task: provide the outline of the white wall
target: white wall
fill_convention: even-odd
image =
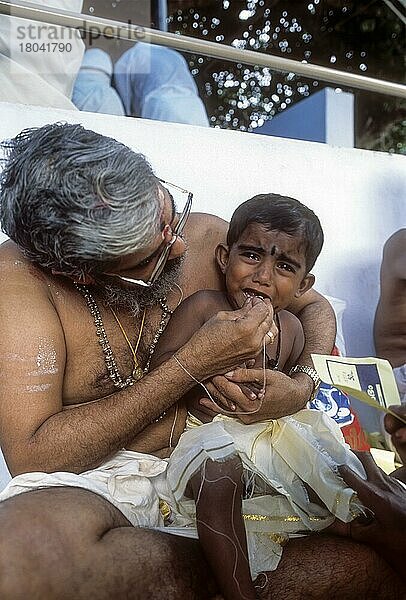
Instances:
[[[316,288],[323,293],[344,299],[348,304],[342,320],[348,356],[373,355],[372,327],[373,317],[378,298],[379,268],[383,243],[395,230],[406,226],[406,157],[366,151],[333,147],[322,144],[290,140],[258,135],[127,118],[0,103],[0,139],[12,137],[24,128],[57,121],[78,122],[101,133],[114,137],[146,155],[159,176],[194,191],[194,210],[214,213],[228,220],[238,204],[257,193],[274,192],[294,196],[318,213],[325,232],[325,246],[314,270],[317,279]]]

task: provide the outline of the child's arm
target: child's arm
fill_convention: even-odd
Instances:
[[[221,310],[232,310],[221,291],[203,290],[197,292],[183,301],[173,314],[158,344],[151,363],[151,370],[175,354],[178,349],[183,346],[204,323]],[[196,385],[182,398],[181,402],[197,417],[204,422],[212,419],[213,414],[200,405],[200,399],[208,395],[202,386]]]
[[[151,365],[150,370],[152,370],[174,355],[178,349],[182,347],[203,324],[219,311],[225,308],[219,304],[220,293],[212,290],[201,290],[186,298],[175,310],[167,326],[158,343],[151,361]]]
[[[281,349],[281,353],[280,370],[287,374],[289,374],[290,369],[297,364],[299,358],[302,353],[304,347],[305,341],[303,328],[298,318],[288,311],[281,311],[280,318],[282,332],[282,343],[286,341],[286,347]]]

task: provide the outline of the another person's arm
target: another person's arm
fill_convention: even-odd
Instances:
[[[384,420],[384,425],[386,430],[391,436],[391,440],[404,466],[391,474],[406,482],[406,425],[392,415],[390,414],[386,414]],[[398,405],[390,406],[391,411],[398,414],[406,420],[406,405]]]
[[[361,519],[352,522],[346,532],[351,534],[353,539],[370,545],[387,560],[406,582],[406,577],[404,567],[404,554],[406,550],[406,485],[401,483],[397,479],[405,482],[406,458],[406,425],[392,415],[386,414],[384,421],[385,427],[391,437],[404,466],[388,476],[378,467],[369,453],[357,453],[365,468],[367,475],[367,480],[361,479],[346,466],[340,467],[340,473],[348,485],[356,491],[364,506],[371,511],[371,519],[365,522]],[[406,405],[390,407],[392,411],[406,419]]]
[[[350,523],[346,532],[356,541],[371,545],[392,566],[406,582],[406,576],[404,566],[404,557],[406,549],[406,488],[394,477],[386,474],[378,467],[369,453],[356,453],[366,469],[367,480],[362,479],[346,466],[339,467],[340,473],[347,484],[356,491],[359,498],[365,507],[370,510],[371,519],[358,519]]]

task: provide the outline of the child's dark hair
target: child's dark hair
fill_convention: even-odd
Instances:
[[[297,200],[289,197],[276,194],[259,194],[243,203],[237,208],[232,216],[227,236],[227,243],[230,248],[236,242],[250,223],[261,223],[266,229],[281,231],[289,235],[297,235],[301,237],[303,243],[306,260],[306,267],[307,273],[311,270],[321,250],[324,240],[323,231],[319,220],[315,213]]]

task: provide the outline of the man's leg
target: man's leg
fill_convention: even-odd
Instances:
[[[85,490],[69,488],[54,488],[23,494],[0,503],[0,599],[5,600],[67,600],[116,599],[159,600],[211,598],[214,594],[214,586],[209,569],[196,541],[177,538],[163,533],[133,528],[119,511],[102,498]],[[286,546],[278,569],[269,575],[269,585],[265,585],[261,598],[281,597],[285,600],[336,600],[358,600],[376,598],[383,600],[405,600],[406,592],[397,576],[375,552],[364,546],[345,539],[316,535],[305,538],[293,540]]]
[[[210,126],[204,105],[199,95],[196,84],[185,60],[180,53],[171,49],[139,42],[123,54],[114,66],[114,84],[121,98],[127,115],[163,121],[205,126]]]
[[[321,534],[316,534],[291,540],[284,549],[281,560],[276,571],[259,576],[255,583],[263,588],[256,587],[260,597],[266,599],[282,597],[287,600],[406,600],[406,588],[397,575],[385,561],[370,548],[347,539]]]
[[[111,59],[107,53],[100,49],[95,48],[86,51],[83,59],[82,64],[76,79],[72,95],[72,101],[79,110],[83,111],[117,115],[123,116],[125,113],[121,100],[115,89],[111,85],[111,80],[113,68]]]
[[[134,528],[120,512],[103,498],[85,490],[74,488],[54,488],[25,493],[0,503],[0,599],[5,600],[40,600],[120,599],[157,600],[200,599],[214,597],[215,589],[208,567],[196,541],[150,530]]]

